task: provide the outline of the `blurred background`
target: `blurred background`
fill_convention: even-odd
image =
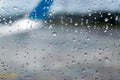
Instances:
[[[24,18],[28,18],[29,14],[38,4],[41,0],[0,0],[0,64],[1,62],[0,69],[0,80],[120,80],[120,67],[119,69],[120,63],[120,28],[119,30],[120,24],[120,0],[54,0],[46,19],[41,22],[37,19],[37,25],[31,24],[29,21],[25,22],[29,25],[36,28],[30,28],[29,30],[23,31],[17,30],[17,32],[13,33],[15,27],[23,24],[22,27],[27,27],[22,23],[18,21],[23,21]]]
[[[102,24],[110,23],[111,24],[115,24],[119,25],[120,19],[120,14],[119,9],[120,11],[120,5],[119,0],[114,0],[116,1],[110,0],[95,0],[97,1],[89,0],[85,0],[87,1],[81,0],[70,0],[72,1],[66,0],[54,0],[54,2],[49,13],[49,16],[48,21],[50,17],[50,20],[51,18],[53,22],[55,22],[59,23],[59,21],[61,18],[62,15],[64,21],[70,23],[70,20],[73,19],[73,22],[78,22],[80,24],[88,24],[86,23],[95,24],[101,24],[102,21]],[[0,22],[3,23],[8,22],[12,19],[9,18],[13,18],[15,19],[23,17],[26,17],[37,5],[41,0],[34,0],[19,1],[11,0],[13,1],[5,0],[1,0],[0,7],[1,10],[0,15],[1,19]],[[5,19],[6,18],[8,19]]]

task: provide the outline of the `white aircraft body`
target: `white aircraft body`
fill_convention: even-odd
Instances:
[[[28,16],[27,17],[23,17],[22,19],[17,20],[13,22],[12,23],[12,18],[10,21],[6,22],[5,22],[4,17],[5,16],[9,17],[18,12],[7,14],[1,13],[2,14],[3,14],[1,18],[2,20],[2,17],[4,21],[2,21],[6,23],[7,24],[1,24],[0,30],[0,34],[3,35],[9,35],[13,34],[20,33],[30,30],[35,29],[41,26],[42,26],[42,20],[43,22],[46,17],[47,17],[49,9],[51,8],[51,5],[53,1],[51,0],[41,0],[38,4],[38,5],[35,9],[34,8],[32,12],[28,13]],[[16,15],[15,15],[13,16],[18,16]],[[14,18],[13,19],[14,21]]]

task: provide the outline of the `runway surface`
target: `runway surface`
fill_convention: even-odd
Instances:
[[[0,73],[3,74],[14,74],[13,78],[9,75],[7,79],[5,76],[5,80],[10,80],[9,77],[12,80],[119,80],[120,78],[119,74],[120,74],[120,44],[120,30],[114,29],[87,28],[87,27],[84,28],[80,26],[79,27],[73,26],[63,26],[61,25],[57,26],[47,25],[45,26],[39,26],[39,28],[25,32],[12,35],[6,35],[0,34],[0,62],[1,64],[0,69]]]

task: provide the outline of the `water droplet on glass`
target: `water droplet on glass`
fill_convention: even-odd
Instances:
[[[105,57],[105,61],[109,61],[109,57]]]
[[[57,36],[57,32],[53,32],[53,34],[52,32],[53,36]]]
[[[4,10],[6,8],[3,7],[0,9]]]
[[[78,23],[73,24],[76,26],[78,26]]]
[[[108,22],[109,19],[107,18],[105,18],[105,22]]]
[[[72,41],[75,42],[76,42],[76,39],[74,37]]]
[[[85,72],[86,71],[84,67],[82,70],[82,72]]]
[[[12,7],[16,10],[17,10],[17,6]]]
[[[87,39],[88,40],[90,40],[88,36]]]
[[[87,46],[87,43],[84,43],[84,46]]]
[[[84,54],[86,57],[88,53],[86,52]]]

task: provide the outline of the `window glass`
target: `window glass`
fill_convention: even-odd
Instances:
[[[120,78],[120,67],[119,69],[120,63],[120,23],[120,0],[0,0],[0,80],[119,80]]]

